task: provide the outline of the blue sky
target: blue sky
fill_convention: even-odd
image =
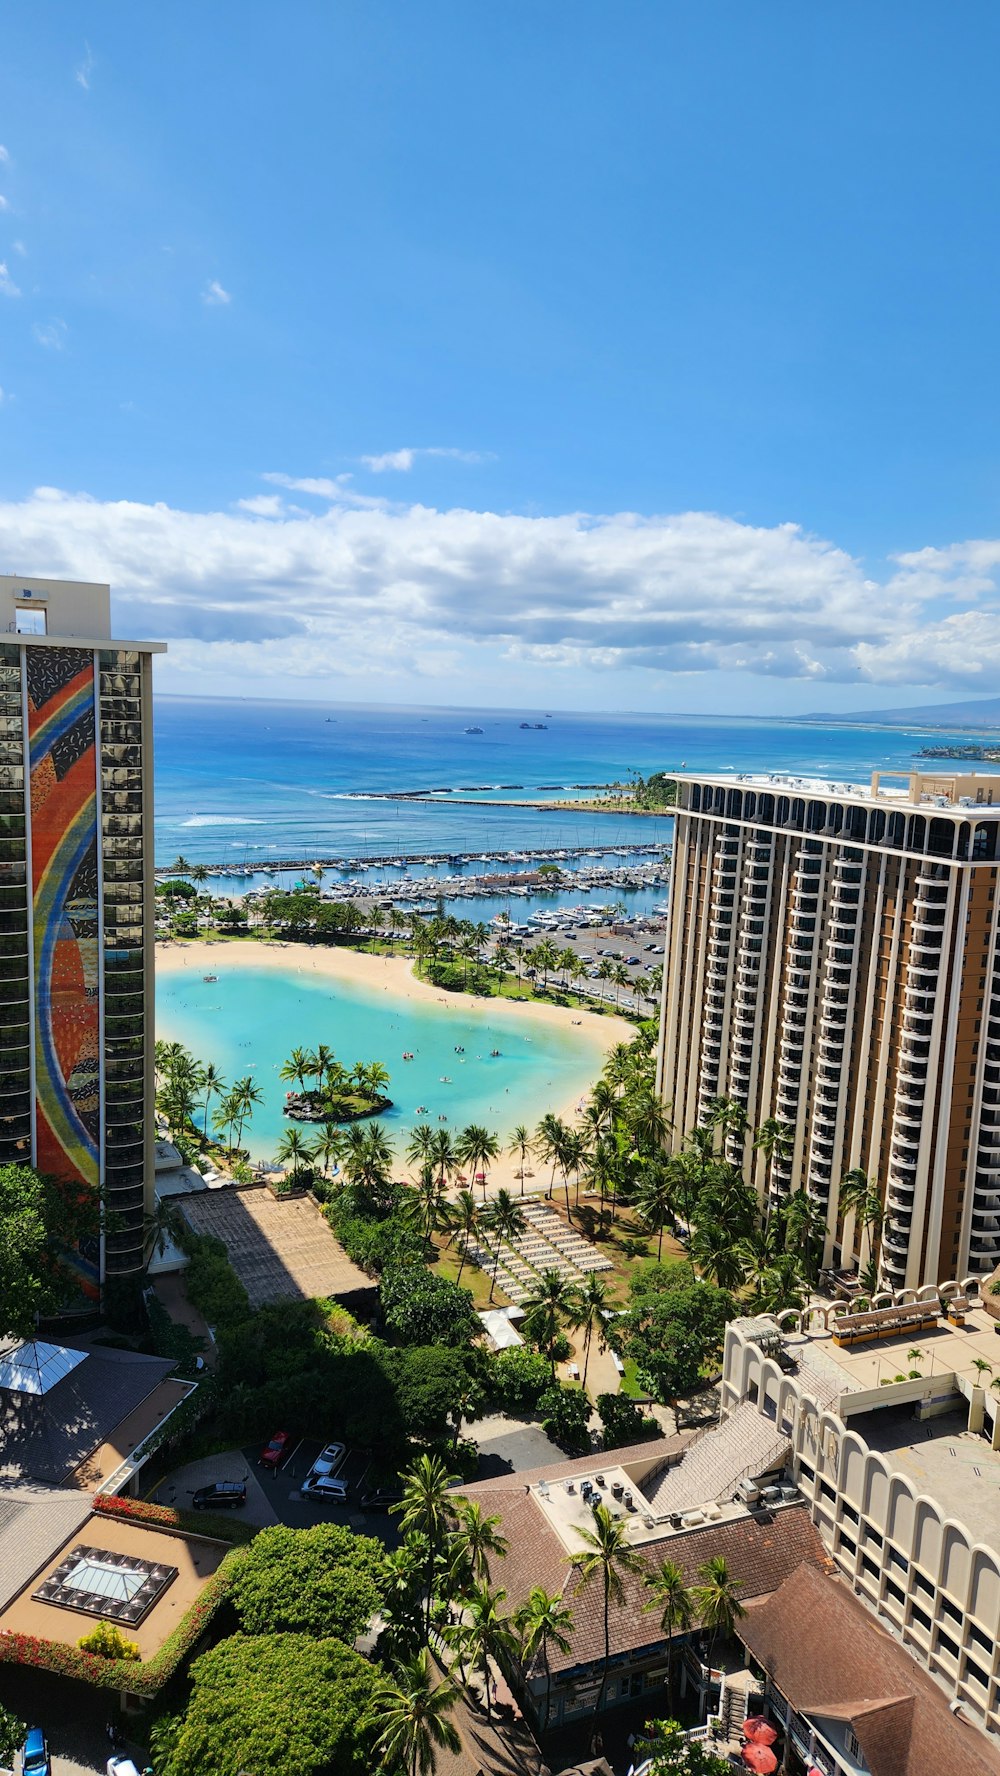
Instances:
[[[170,5],[10,0],[0,70],[0,536],[5,567],[112,580],[119,630],[169,638],[164,689],[424,701],[760,712],[866,707],[995,693],[999,661],[1000,496],[997,209],[1000,139],[995,92],[1000,16],[992,3],[804,6],[798,1],[446,4],[440,0]]]

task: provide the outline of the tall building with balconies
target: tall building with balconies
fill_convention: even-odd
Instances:
[[[662,1095],[672,1106],[674,1147],[705,1119],[712,1099],[723,1095],[741,1102],[754,1126],[774,1116],[790,1129],[790,1152],[769,1160],[730,1135],[727,1149],[764,1197],[804,1186],[827,1215],[826,1263],[852,1263],[865,1257],[863,1230],[838,1210],[843,1173],[858,1167],[874,1179],[884,1199],[882,1278],[896,1287],[992,1269],[1000,1259],[1000,948],[997,941],[997,877],[1000,860],[1000,777],[981,774],[875,774],[869,788],[802,779],[727,775],[678,779],[659,1072]]]
[[[101,1193],[105,1209],[101,1236],[72,1256],[82,1292],[96,1297],[106,1276],[137,1270],[143,1263],[144,1225],[153,1190],[153,918],[151,656],[162,644],[112,640],[109,587],[0,575],[0,1163],[27,1163],[68,1183]]]

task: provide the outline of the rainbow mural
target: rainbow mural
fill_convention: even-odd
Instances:
[[[35,1163],[38,1169],[71,1183],[78,1181],[97,1192],[100,1181],[100,1047],[97,792],[94,661],[92,652],[76,649],[32,647],[26,649],[35,1011]],[[89,1244],[72,1258],[81,1286],[89,1296],[100,1292],[99,1253]]]

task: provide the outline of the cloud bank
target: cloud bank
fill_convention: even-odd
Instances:
[[[1000,663],[1000,541],[968,542],[899,555],[874,579],[845,550],[790,523],[762,528],[703,511],[667,516],[565,514],[547,517],[393,504],[353,493],[345,480],[270,473],[265,480],[286,492],[250,493],[229,511],[197,512],[40,488],[23,500],[0,504],[0,555],[14,570],[112,582],[118,633],[169,639],[173,672],[250,680],[320,680],[332,674],[455,674],[459,660],[524,662],[552,671],[699,673],[717,671],[808,681],[994,690]],[[306,495],[319,509],[288,504],[287,491]]]

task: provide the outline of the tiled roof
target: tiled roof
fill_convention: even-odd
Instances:
[[[243,1189],[222,1189],[182,1199],[183,1216],[196,1233],[212,1235],[224,1241],[230,1262],[247,1291],[252,1308],[289,1300],[330,1297],[362,1309],[375,1293],[375,1283],[347,1256],[315,1202],[308,1196],[277,1200],[266,1187]]]
[[[709,1557],[723,1556],[744,1600],[773,1592],[804,1560],[825,1571],[831,1565],[805,1507],[792,1505],[771,1513],[745,1516],[662,1537],[636,1547],[644,1572],[624,1576],[624,1602],[610,1605],[611,1643],[615,1652],[634,1651],[660,1639],[657,1615],[645,1609],[650,1597],[643,1580],[668,1558],[680,1565],[688,1585],[698,1584],[698,1569]],[[508,1611],[520,1606],[534,1585],[562,1595],[574,1614],[575,1624],[568,1655],[550,1648],[550,1662],[554,1672],[603,1658],[603,1590],[597,1579],[581,1583],[562,1542],[528,1487],[541,1478],[560,1479],[576,1471],[593,1471],[594,1457],[556,1465],[496,1482],[480,1482],[460,1490],[476,1501],[485,1515],[500,1516],[500,1532],[508,1542],[508,1555],[493,1563],[492,1581],[506,1591]],[[613,1453],[616,1463],[645,1459],[674,1443],[673,1439]]]
[[[0,1479],[15,1480],[31,1479],[57,1485],[110,1436],[114,1429],[169,1375],[174,1365],[170,1361],[109,1349],[99,1351],[89,1348],[85,1360],[43,1397],[0,1391]],[[82,1348],[72,1340],[61,1341],[71,1348]]]
[[[92,1505],[89,1495],[80,1491],[64,1491],[49,1487],[0,1483],[0,1608],[4,1607],[46,1564],[57,1549],[78,1530],[91,1513]]]
[[[737,1628],[741,1638],[797,1712],[805,1716],[849,1721],[873,1776],[940,1776],[943,1771],[961,1772],[961,1776],[1000,1776],[1000,1751],[973,1726],[953,1715],[945,1692],[839,1580],[805,1564],[790,1575],[772,1597],[753,1603]]]

